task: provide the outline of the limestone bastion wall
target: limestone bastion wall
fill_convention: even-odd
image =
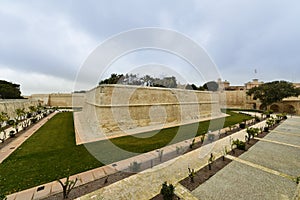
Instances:
[[[43,105],[55,107],[70,107],[68,108],[75,107],[82,107],[82,106],[84,102],[84,98],[85,94],[83,93],[56,93],[52,94],[33,94],[29,97],[30,99],[38,101]]]
[[[145,127],[159,124],[163,124],[164,126],[190,123],[213,117],[214,118],[222,115],[220,111],[219,98],[218,93],[203,91],[199,91],[176,89],[149,87],[116,85],[101,85],[87,92],[85,102],[82,110],[80,119],[82,124],[85,124],[82,120],[99,127],[101,132],[110,133],[132,129],[139,127]],[[95,117],[94,122],[90,119]]]
[[[28,107],[29,108],[31,106],[38,106],[39,102],[37,100],[23,99],[9,99],[5,100],[0,100],[0,112],[4,112],[6,113],[12,118],[16,117],[15,109],[20,109],[25,108],[25,110],[29,111]]]

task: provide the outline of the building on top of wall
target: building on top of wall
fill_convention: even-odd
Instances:
[[[224,90],[227,91],[243,90],[246,88],[243,86],[231,86],[229,81],[225,80],[226,81],[223,81],[219,78],[217,81],[219,88],[220,91]]]
[[[263,84],[265,82],[260,81],[262,82],[259,82],[258,79],[253,79],[253,80],[245,84],[245,86],[246,90],[250,90],[252,88],[257,87]]]

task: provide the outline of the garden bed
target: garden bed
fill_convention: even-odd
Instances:
[[[189,176],[179,182],[182,185],[189,190],[192,191],[198,187],[210,178],[215,175],[218,171],[222,169],[231,162],[233,161],[229,159],[224,157],[221,157],[213,161],[211,165],[211,169],[209,169],[208,165],[205,166],[195,173],[194,180],[194,182],[191,182],[191,180]],[[236,148],[228,153],[228,155],[238,157],[249,149],[256,143],[260,140],[255,139],[251,139],[250,141],[245,143],[245,150],[238,149]],[[262,138],[266,136],[269,132],[264,132],[260,134],[256,137]]]

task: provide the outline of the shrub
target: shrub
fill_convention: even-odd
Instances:
[[[0,200],[7,200],[7,198],[4,194],[0,194]]]
[[[174,196],[174,193],[175,187],[171,184],[168,185],[167,182],[164,182],[162,185],[161,191],[159,192],[163,195],[163,199],[166,200],[172,200]]]
[[[246,131],[248,135],[248,140],[250,140],[250,139],[255,137],[259,132],[259,128],[250,127],[249,129],[248,127]]]
[[[273,117],[269,117],[271,118],[267,119],[266,123],[268,126],[269,127],[273,126],[275,122],[275,119]]]
[[[246,147],[245,142],[241,141],[238,139],[237,140],[233,140],[232,144],[233,142],[233,145],[236,145],[237,149],[244,150],[246,150]]]

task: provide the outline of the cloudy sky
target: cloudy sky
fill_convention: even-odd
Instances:
[[[173,30],[183,34],[198,43],[205,50],[217,67],[222,79],[229,80],[232,85],[241,85],[255,77],[265,81],[280,79],[296,82],[300,82],[300,28],[299,24],[300,16],[300,1],[254,0],[226,0],[222,1],[214,0],[201,1],[159,0],[145,1],[139,0],[133,1],[129,0],[91,1],[54,0],[50,1],[10,1],[1,0],[0,5],[0,78],[6,80],[21,84],[22,94],[61,92],[69,92],[73,91],[77,74],[88,57],[99,45],[114,35],[132,29],[147,27],[158,27]],[[192,74],[186,64],[179,59],[164,52],[154,52],[147,50],[142,52],[137,52],[121,58],[109,67],[107,74],[112,72],[123,73],[133,72],[132,67],[141,66],[151,68],[148,63],[157,63],[156,70],[162,65],[160,75],[173,75],[185,73]],[[198,84],[203,84],[203,79],[188,79],[187,82],[194,81]],[[86,84],[87,89],[93,85]],[[166,70],[174,67],[174,70]]]

